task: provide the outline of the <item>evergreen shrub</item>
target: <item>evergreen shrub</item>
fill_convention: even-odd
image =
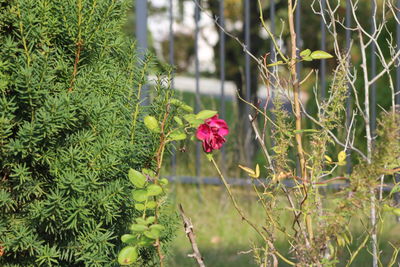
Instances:
[[[144,114],[162,116],[170,96],[159,81],[156,85],[153,104],[145,108],[139,100],[148,72],[155,69],[152,56],[145,56],[143,60],[139,60],[132,41],[122,32],[130,0],[64,0],[0,0],[0,256],[0,266],[117,266],[117,253],[123,247],[119,237],[126,232],[137,212],[133,208],[134,202],[130,194],[132,186],[127,177],[128,169],[154,168],[154,155],[160,138],[146,129],[142,121]],[[165,240],[169,239],[174,229],[174,212],[163,212],[161,219],[167,228]],[[148,248],[140,252],[143,265],[154,263],[154,248]]]

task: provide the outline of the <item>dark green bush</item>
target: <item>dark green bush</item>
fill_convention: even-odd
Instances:
[[[4,248],[4,253],[0,258],[0,266],[37,266],[44,265],[67,266],[116,266],[116,256],[121,246],[119,238],[127,229],[135,214],[129,193],[132,188],[127,178],[128,168],[151,168],[154,163],[153,156],[158,144],[158,136],[148,133],[140,119],[144,113],[162,115],[169,95],[158,82],[154,104],[150,107],[139,106],[138,97],[147,73],[152,69],[152,58],[148,56],[143,60],[138,60],[133,43],[121,30],[130,1],[120,0],[64,0],[0,0],[0,248]],[[151,261],[154,250],[142,251],[143,259]],[[171,221],[171,215],[163,214],[165,220]]]

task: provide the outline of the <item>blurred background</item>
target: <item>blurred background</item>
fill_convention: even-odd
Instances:
[[[268,90],[274,98],[276,88],[267,88],[262,84],[256,62],[244,51],[244,47],[258,58],[266,57],[268,63],[278,60],[270,38],[261,25],[259,8],[257,0],[136,0],[129,15],[126,31],[137,39],[139,47],[148,49],[157,55],[161,65],[166,63],[174,66],[174,77],[172,85],[177,97],[182,99],[197,110],[206,109],[218,110],[221,117],[226,120],[231,130],[223,150],[216,154],[226,176],[242,180],[247,184],[237,164],[252,166],[257,163],[264,167],[265,161],[255,142],[248,120],[248,114],[254,113],[238,96],[262,108]],[[233,209],[224,189],[218,185],[217,174],[205,157],[199,145],[189,141],[176,144],[163,173],[178,182],[173,184],[172,197],[176,203],[182,203],[188,216],[192,218],[206,263],[211,266],[255,266],[250,251],[252,243],[257,244],[256,235],[243,223]],[[313,10],[320,11],[319,3],[309,0],[298,0],[295,18],[299,52],[305,49],[326,51],[333,54],[333,40],[321,18]],[[323,100],[328,94],[332,71],[337,63],[335,59],[299,63],[300,75],[303,79],[312,69],[316,72],[301,86],[301,99],[310,114],[315,115],[317,111],[316,100]],[[261,0],[264,22],[279,39],[279,44],[285,54],[289,43],[289,34],[287,24],[287,0]],[[172,252],[170,266],[193,266],[193,260],[187,257],[190,247],[182,229]],[[390,107],[390,91],[387,78],[382,78],[375,85],[377,94],[371,102],[377,113],[371,118],[375,121],[381,111]],[[345,53],[350,47],[351,63],[356,69],[361,63],[361,52],[356,43],[352,44],[356,34],[339,27],[338,40]],[[256,198],[247,186],[237,186],[235,191],[244,207],[254,219],[263,219],[262,211],[257,209]],[[400,230],[395,218],[388,218],[390,231],[383,232],[381,243],[384,259],[390,260],[390,251],[385,254],[390,242],[398,242]],[[379,39],[384,54],[390,56],[390,49],[385,42],[400,35],[392,15],[388,14],[387,30]],[[375,1],[358,1],[358,12],[361,22],[366,29],[373,27],[371,19]],[[352,25],[348,0],[342,0],[339,7],[340,21],[347,26]],[[357,121],[355,146],[365,151],[366,147],[363,121]],[[346,166],[338,168],[335,174],[350,173],[352,165],[358,161],[354,155]],[[370,262],[370,254],[364,251],[354,266]],[[349,118],[354,104],[353,93],[349,90],[350,99],[346,104]],[[372,48],[367,54],[369,65],[376,61],[375,52]],[[393,70],[393,78],[397,81],[396,88],[400,89],[399,68]],[[334,156],[342,149],[333,145],[328,149]],[[316,126],[304,119],[304,128],[310,129]],[[269,148],[273,142],[271,136],[266,135],[266,143]],[[294,170],[297,160],[293,150],[291,154]],[[382,1],[378,0],[375,4],[379,11],[383,8]],[[281,247],[285,250],[288,246],[283,239]],[[325,191],[327,200],[333,191]],[[280,68],[280,72],[285,76],[285,68]],[[381,71],[379,64],[373,71]],[[362,88],[361,80],[355,87]],[[343,262],[349,255],[343,254]],[[292,109],[287,102],[287,110]]]

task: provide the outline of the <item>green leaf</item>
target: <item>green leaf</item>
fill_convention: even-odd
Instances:
[[[346,158],[346,153],[343,149],[343,151],[340,151],[338,154],[338,162],[345,162]]]
[[[191,127],[197,128],[200,124],[204,123],[204,120],[199,119],[198,120],[194,114],[187,114],[182,117],[191,125]]]
[[[284,64],[284,62],[282,61],[278,61],[267,65],[267,67],[271,67]]]
[[[152,116],[146,116],[144,119],[144,123],[147,128],[152,132],[156,133],[160,133],[160,129],[156,118]]]
[[[137,247],[127,246],[120,251],[118,255],[118,263],[121,265],[130,265],[137,261],[138,255]]]
[[[149,230],[145,232],[144,233],[145,236],[151,239],[156,239],[160,236],[160,232],[159,231],[155,229],[150,229],[152,230]]]
[[[168,185],[169,184],[169,180],[167,178],[164,178],[160,179],[159,183],[162,185]]]
[[[180,126],[184,125],[183,124],[183,123],[182,119],[176,116],[174,116],[174,121]]]
[[[392,194],[400,192],[400,184],[395,184],[397,185],[393,186],[392,191],[391,189],[390,195],[392,195]]]
[[[332,58],[334,57],[330,54],[324,51],[318,50],[313,52],[312,52],[310,56],[313,59],[327,59]]]
[[[165,228],[163,225],[157,224],[153,224],[155,225],[152,225],[148,228],[152,229],[155,229],[159,231],[160,232],[166,229]]]
[[[127,244],[132,243],[130,244],[135,243],[137,242],[137,236],[130,234],[125,234],[121,236],[121,241],[124,243],[129,243]]]
[[[155,209],[155,208],[157,205],[158,204],[154,201],[149,201],[148,203],[147,201],[146,208],[149,209]]]
[[[193,112],[193,108],[191,106],[184,104],[180,107],[180,108],[185,111],[189,113],[192,113]]]
[[[138,204],[135,204],[135,209],[139,211],[143,211],[145,209],[145,205],[140,203],[136,203]]]
[[[386,211],[392,211],[394,208],[386,204],[383,205],[383,210]]]
[[[128,173],[128,177],[131,182],[134,186],[138,188],[142,188],[145,186],[146,182],[146,177],[141,173],[133,169],[130,169]]]
[[[400,216],[400,208],[395,208],[392,210],[393,214],[395,214],[396,216]]]
[[[154,184],[152,184],[147,187],[147,195],[150,196],[156,196],[162,193],[163,192],[162,187],[159,187],[161,186]]]
[[[310,56],[306,56],[302,58],[304,61],[313,61],[313,58]]]
[[[155,220],[155,216],[151,216],[146,219],[146,223],[149,224],[153,223]]]
[[[177,99],[173,98],[171,99],[170,100],[170,104],[171,104],[178,107],[182,106],[184,103],[181,101]]]
[[[194,114],[187,114],[182,117],[186,120],[186,121],[190,123],[192,120],[196,119]]]
[[[133,199],[138,202],[142,202],[146,201],[148,197],[147,192],[146,190],[142,189],[140,190],[133,190],[132,195]]]
[[[177,141],[178,141],[186,139],[187,135],[182,131],[179,130],[177,131],[172,132],[169,136],[170,140]]]
[[[319,132],[318,130],[314,129],[302,129],[300,130],[296,130],[292,131],[296,134],[307,133],[314,133]]]
[[[170,103],[173,105],[183,110],[184,111],[189,112],[189,113],[193,112],[193,108],[192,107],[187,105],[183,102],[177,99],[172,99],[171,98]]]
[[[140,239],[140,242],[139,240],[138,245],[146,247],[146,246],[148,247],[153,245],[154,241],[154,240],[147,237],[143,235]]]
[[[139,224],[143,225],[147,225],[148,224],[146,220],[142,218],[138,217],[140,218],[136,218],[135,221]]]
[[[327,155],[324,155],[324,157],[326,160],[326,162],[330,164],[330,163],[334,163],[333,162],[332,158]]]
[[[143,168],[142,171],[143,174],[148,176],[150,177],[154,177],[156,176],[155,172],[149,169],[145,168]]]
[[[133,224],[130,226],[130,230],[134,232],[143,232],[147,230],[149,228],[145,225],[139,224]]]
[[[203,120],[207,119],[212,117],[218,113],[217,111],[209,110],[204,110],[200,111],[197,115],[196,113],[196,119]]]
[[[310,55],[311,54],[311,50],[310,49],[306,49],[300,52],[300,54],[301,57],[306,57]]]

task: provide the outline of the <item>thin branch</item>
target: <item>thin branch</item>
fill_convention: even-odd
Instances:
[[[190,218],[185,215],[183,208],[181,204],[179,204],[179,208],[181,217],[182,219],[185,232],[191,244],[194,253],[193,254],[189,254],[188,256],[194,258],[199,266],[201,267],[205,267],[205,265],[196,241],[195,233],[194,232],[193,225]]]

